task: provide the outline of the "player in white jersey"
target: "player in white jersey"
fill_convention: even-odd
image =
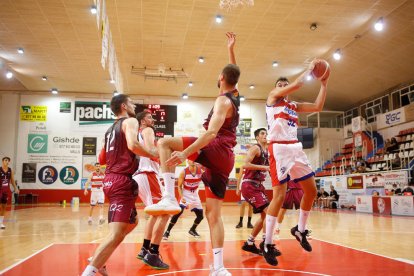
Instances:
[[[159,248],[162,238],[162,236],[169,219],[169,215],[163,215],[161,216],[152,216],[147,220],[144,232],[144,238],[143,245],[136,258],[143,260],[147,264],[156,269],[168,269],[170,266],[162,261],[159,255]],[[142,200],[145,206],[148,206],[157,203],[162,197],[162,186],[159,179],[159,169],[160,167],[158,161],[145,157],[140,157],[139,166],[133,178],[138,184],[138,190],[140,199]],[[138,137],[139,142],[145,146],[148,150],[152,149],[156,149],[154,128],[153,130],[154,120],[151,114],[148,110],[144,110],[136,115],[140,125]]]
[[[299,103],[288,100],[288,96],[298,90],[303,84],[306,78],[312,71],[318,60],[312,61],[307,70],[298,77],[291,85],[286,78],[279,78],[276,82],[275,87],[269,94],[266,103],[266,114],[268,125],[269,155],[270,173],[272,181],[273,197],[267,211],[266,220],[266,237],[264,250],[263,254],[267,262],[272,265],[277,265],[276,250],[273,240],[274,229],[277,217],[285,198],[287,187],[286,183],[291,180],[300,184],[304,194],[301,202],[299,220],[298,225],[291,229],[291,233],[300,243],[303,248],[307,251],[311,251],[312,247],[307,240],[308,230],[306,230],[306,225],[311,207],[316,196],[316,186],[314,178],[314,173],[302,148],[302,144],[298,140],[297,135],[298,117],[297,112],[317,112],[321,111],[325,102],[328,78],[321,80],[321,87],[318,95],[314,103]]]
[[[92,223],[92,216],[94,208],[98,203],[99,209],[99,224],[104,224],[105,220],[103,216],[103,205],[105,200],[105,196],[103,190],[103,181],[105,174],[101,170],[100,163],[95,163],[95,171],[89,176],[88,180],[85,184],[84,193],[85,196],[88,195],[88,189],[89,185],[91,185],[90,208],[88,222],[90,226]]]
[[[185,209],[189,209],[196,214],[196,218],[193,224],[188,233],[196,238],[200,237],[196,230],[197,227],[204,217],[203,214],[203,209],[199,195],[199,191],[198,189],[200,184],[203,171],[200,165],[196,164],[194,161],[187,159],[188,166],[180,174],[178,181],[178,190],[181,198],[180,202],[181,212],[177,214],[172,217],[168,227],[163,237],[166,240],[170,237],[170,232],[177,221]]]

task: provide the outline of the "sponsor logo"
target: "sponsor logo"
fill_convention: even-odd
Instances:
[[[111,212],[115,212],[116,211],[120,212],[123,207],[123,205],[121,204],[111,204],[109,208],[110,213]]]
[[[400,122],[401,118],[401,111],[399,111],[395,113],[386,114],[385,117],[385,123],[389,125],[394,124]]]
[[[384,199],[380,198],[379,198],[377,202],[377,206],[378,206],[379,213],[383,213],[385,211],[385,207],[386,205]]]
[[[42,167],[39,171],[38,176],[38,177],[41,182],[46,185],[50,185],[54,183],[57,179],[58,175],[57,169],[52,166],[48,166],[50,165]]]
[[[44,134],[29,134],[28,137],[28,143],[27,152],[30,153],[47,153],[48,139],[48,135]]]
[[[116,119],[110,108],[110,102],[84,102],[76,101],[75,104],[74,120],[79,123],[79,125],[107,124],[111,123]]]
[[[79,138],[71,137],[73,138],[65,137],[53,137],[52,139],[54,143],[73,143],[75,144],[80,143],[80,139]]]
[[[79,177],[79,173],[77,169],[75,167],[71,166],[67,166],[63,168],[62,169],[59,174],[60,179],[62,182],[63,183],[67,185],[70,185],[75,184]]]

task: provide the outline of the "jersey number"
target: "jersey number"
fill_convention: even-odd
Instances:
[[[295,122],[293,120],[289,119],[287,124],[289,125],[287,126],[295,127]]]
[[[115,139],[115,130],[113,130],[110,134],[109,132],[106,138],[106,152],[112,151],[114,148],[113,144]]]

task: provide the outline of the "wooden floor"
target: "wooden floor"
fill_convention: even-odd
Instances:
[[[223,208],[223,219],[225,226],[225,256],[225,262],[233,268],[234,275],[264,275],[272,269],[280,271],[303,274],[305,271],[319,273],[325,275],[354,274],[355,265],[364,267],[369,275],[380,267],[383,275],[391,274],[383,269],[385,262],[389,262],[390,269],[407,272],[414,276],[414,217],[383,217],[349,211],[313,210],[310,219],[313,240],[311,242],[315,250],[311,253],[305,253],[289,233],[289,229],[297,223],[297,212],[293,211],[288,212],[281,230],[280,240],[276,243],[283,253],[278,267],[269,267],[261,257],[248,256],[240,249],[242,242],[249,236],[250,228],[234,229],[240,217],[238,206],[229,204]],[[7,212],[6,230],[0,230],[0,274],[9,275],[52,275],[56,275],[50,257],[42,256],[47,253],[55,258],[63,260],[63,266],[73,267],[74,271],[65,275],[79,274],[86,263],[85,259],[108,232],[107,224],[98,226],[96,218],[92,226],[87,224],[87,214],[89,207],[86,205],[79,208],[63,207],[56,205],[24,206]],[[170,270],[158,272],[150,269],[134,258],[143,239],[144,220],[142,209],[139,209],[140,222],[137,228],[129,235],[108,264],[109,272],[112,265],[119,272],[111,275],[118,275],[129,266],[119,268],[119,263],[128,260],[128,265],[133,269],[133,275],[144,275],[160,273],[168,273],[163,275],[170,275],[178,268],[187,271],[199,270],[206,274],[206,269],[211,261],[209,239],[207,221],[203,221],[198,228],[201,238],[195,239],[186,234],[194,219],[194,214],[186,211],[173,229],[169,241],[162,246],[161,253],[165,252],[167,263],[174,264]],[[176,252],[197,252],[196,263],[192,265],[192,260],[183,260],[183,255]],[[39,260],[46,263],[42,270],[36,273],[27,265],[39,266]],[[322,270],[329,266],[341,266],[339,270]],[[345,257],[350,262],[348,267],[342,263]],[[244,267],[243,273],[237,271],[238,267]],[[70,263],[73,258],[76,266]],[[373,260],[367,261],[367,255]],[[389,258],[383,258],[375,255],[380,255]],[[301,261],[306,261],[305,267]],[[256,271],[246,269],[260,269]],[[363,258],[364,263],[360,263]]]

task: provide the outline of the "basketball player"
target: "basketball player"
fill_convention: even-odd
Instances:
[[[166,231],[163,236],[164,240],[169,240],[170,232],[177,221],[185,209],[189,209],[196,214],[196,217],[193,224],[188,233],[197,238],[201,236],[197,233],[196,229],[199,224],[204,218],[203,213],[203,209],[200,198],[198,192],[199,184],[201,183],[201,179],[203,171],[200,165],[191,160],[187,160],[188,166],[180,174],[178,180],[178,191],[180,195],[181,200],[180,201],[181,212],[173,216]]]
[[[253,208],[253,212],[256,214],[260,214],[260,218],[256,222],[248,239],[242,247],[242,250],[261,255],[261,250],[258,249],[255,244],[255,238],[263,228],[264,222],[266,215],[266,210],[270,202],[265,193],[265,188],[262,184],[266,177],[266,175],[269,170],[267,143],[266,139],[267,135],[267,132],[265,128],[258,128],[254,133],[257,144],[256,144],[249,148],[243,166],[244,171],[245,171],[241,187],[241,193],[246,200]],[[263,248],[264,242],[261,245]]]
[[[105,143],[99,159],[99,164],[107,164],[106,168],[104,182],[104,191],[109,200],[110,205],[108,214],[109,234],[96,250],[90,263],[83,272],[82,276],[94,276],[98,271],[102,274],[107,272],[104,264],[128,233],[134,229],[137,223],[137,214],[135,206],[135,201],[138,195],[138,187],[136,183],[132,178],[132,174],[137,170],[137,160],[135,155],[150,157],[157,157],[156,151],[148,151],[141,145],[137,139],[138,131],[138,122],[135,117],[135,106],[129,96],[124,94],[120,94],[113,97],[110,104],[112,112],[118,117],[114,123],[107,131],[105,135]]]
[[[158,144],[162,170],[166,190],[162,200],[157,204],[145,208],[145,212],[152,214],[180,213],[181,209],[175,199],[174,188],[175,180],[174,176],[175,166],[187,159],[191,159],[205,167],[202,179],[206,187],[206,215],[210,230],[210,234],[213,250],[214,264],[211,268],[210,275],[232,275],[224,268],[223,261],[224,227],[221,217],[221,208],[225,193],[229,175],[234,166],[234,156],[233,149],[236,144],[236,128],[239,122],[239,94],[236,87],[240,74],[239,68],[235,63],[235,58],[233,49],[235,42],[235,34],[227,33],[230,64],[226,65],[219,76],[218,83],[219,95],[215,101],[214,106],[204,124],[206,132],[198,138],[192,137],[177,137],[161,139]]]
[[[169,215],[163,215],[159,216],[150,216],[146,223],[144,234],[143,246],[136,257],[148,265],[156,269],[168,269],[169,265],[163,262],[159,253],[159,248],[162,238],[162,236],[169,219]],[[159,179],[159,162],[146,157],[141,157],[139,163],[138,169],[132,178],[138,183],[139,196],[146,207],[158,202],[162,196],[162,188]],[[147,150],[157,151],[155,137],[155,133],[153,128],[154,120],[151,114],[147,109],[139,113],[138,113],[136,117],[139,123],[138,140]]]
[[[105,200],[105,196],[102,188],[103,188],[104,173],[102,173],[99,163],[95,163],[95,171],[89,177],[87,182],[85,183],[84,194],[86,197],[88,194],[88,188],[90,183],[91,185],[90,210],[89,213],[88,224],[91,225],[92,223],[92,216],[94,208],[98,203],[99,209],[99,224],[104,224],[105,220],[103,216],[103,205]]]
[[[287,187],[286,183],[290,180],[300,183],[302,189],[304,193],[301,202],[298,226],[291,228],[291,233],[299,242],[306,251],[311,251],[312,247],[307,240],[308,231],[306,229],[306,225],[311,207],[316,194],[316,186],[314,178],[314,173],[310,166],[307,158],[302,149],[302,145],[297,138],[297,129],[298,119],[297,112],[318,112],[322,110],[326,96],[328,78],[321,80],[321,87],[318,95],[314,103],[298,103],[288,100],[288,96],[298,90],[303,84],[306,78],[312,71],[318,60],[312,61],[307,70],[298,77],[291,85],[286,78],[279,78],[276,82],[275,87],[269,94],[266,103],[266,113],[269,131],[268,140],[270,141],[269,148],[269,154],[270,172],[272,181],[273,197],[267,211],[266,222],[266,243],[263,254],[267,262],[272,265],[277,265],[276,252],[277,252],[272,240],[274,231],[275,223],[286,194]]]
[[[248,208],[248,217],[247,228],[253,228],[253,226],[251,223],[251,221],[253,213],[253,208],[250,204],[249,205],[241,194],[240,188],[242,179],[244,174],[244,170],[240,167],[240,172],[237,179],[236,190],[236,196],[240,196],[241,200],[240,209],[240,216],[239,223],[234,228],[238,229],[243,227],[243,219],[245,211],[246,205]]]
[[[14,192],[18,194],[19,190],[15,183],[14,176],[11,168],[9,168],[10,158],[8,157],[3,157],[2,160],[2,166],[0,170],[0,179],[1,183],[0,194],[0,229],[5,229],[4,220],[7,202],[8,202],[9,198],[11,198],[11,191],[9,186],[10,184],[14,187]]]

